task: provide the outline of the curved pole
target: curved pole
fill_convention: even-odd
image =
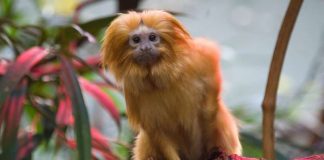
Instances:
[[[263,114],[263,157],[270,160],[275,160],[274,143],[274,116],[277,93],[280,75],[285,55],[289,41],[290,37],[292,31],[300,9],[303,2],[303,0],[291,0],[287,10],[282,24],[280,30],[273,55],[269,73],[268,78],[264,99],[262,104]]]

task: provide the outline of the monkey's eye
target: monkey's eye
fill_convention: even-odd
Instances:
[[[132,39],[132,41],[136,44],[140,42],[141,40],[139,36],[133,36]]]
[[[149,36],[149,40],[153,42],[157,40],[157,36],[153,33],[152,32]]]

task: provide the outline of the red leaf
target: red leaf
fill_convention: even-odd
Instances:
[[[249,158],[240,156],[233,154],[235,155],[230,155],[226,158],[224,159],[239,160],[260,160],[264,158]],[[308,157],[298,158],[293,159],[295,160],[324,160],[324,154],[318,154],[320,155],[315,155]],[[218,156],[215,160],[217,159],[218,160],[219,158]]]
[[[41,135],[33,135],[33,133],[28,133],[19,138],[19,145],[18,158],[16,159],[22,159],[30,155],[35,148],[40,144],[42,137]]]
[[[320,155],[315,155],[308,157],[298,158],[293,159],[295,160],[324,160],[324,154],[318,154]]]
[[[68,125],[72,125],[74,123],[74,119],[72,113],[71,99],[70,98],[67,94],[64,87],[62,86],[60,86],[59,90],[59,94],[63,95],[61,99],[60,97],[58,109],[56,116],[56,121],[57,125],[64,126]]]
[[[83,78],[79,77],[78,79],[83,89],[84,89],[92,95],[97,101],[101,103],[110,114],[115,121],[118,126],[119,128],[120,126],[120,119],[119,112],[115,106],[112,99],[103,91],[102,92],[101,88],[94,84]]]
[[[38,78],[44,75],[58,73],[60,70],[61,69],[60,64],[56,63],[46,63],[46,64],[38,66],[32,69],[31,73],[32,77]]]
[[[4,115],[4,121],[5,125],[2,137],[2,152],[3,152],[0,158],[1,159],[16,159],[17,147],[18,146],[17,139],[17,134],[23,109],[23,105],[25,100],[25,96],[27,85],[27,80],[22,80],[16,88],[15,87],[13,91],[11,94],[6,100],[3,107],[6,112]]]
[[[6,60],[2,59],[0,59],[0,76],[5,74],[7,70],[7,68],[9,64],[10,63]]]
[[[16,61],[8,66],[6,74],[0,79],[0,110],[6,98],[11,92],[23,77],[30,72],[31,68],[34,66],[44,58],[48,53],[48,51],[43,48],[39,47],[34,47],[24,52],[18,57]]]
[[[109,142],[108,144],[108,139],[103,135],[97,129],[93,128],[91,129],[92,143],[92,148],[100,152],[105,159],[106,160],[114,160],[118,159],[112,152],[110,149]]]
[[[57,73],[61,70],[61,66],[59,64],[55,63],[49,63],[47,64],[38,66],[32,69],[32,71],[31,75],[36,78],[40,78],[39,77],[44,75]],[[97,66],[99,64],[100,60],[100,59],[99,55],[93,55],[95,56],[90,56],[85,60],[88,65],[93,66]],[[73,63],[74,68],[78,69],[77,70],[82,68],[85,66],[79,62],[74,60]]]
[[[67,141],[67,145],[72,149],[76,149],[76,144],[75,140],[71,140],[73,139],[69,140],[69,138]]]
[[[94,128],[91,128],[92,145],[92,146],[98,149],[103,150],[109,152],[111,152],[111,149],[110,151],[109,146],[107,138],[103,135],[98,130]]]
[[[231,155],[229,155],[228,158],[225,159],[238,160],[262,160],[258,158],[254,158],[242,157],[235,154]],[[218,158],[214,159],[216,160]]]
[[[87,64],[91,66],[95,66],[99,64],[100,62],[100,58],[99,54],[97,54],[87,57],[87,59],[85,60]],[[77,61],[74,61],[73,63],[76,68],[80,68],[84,66],[84,65]]]

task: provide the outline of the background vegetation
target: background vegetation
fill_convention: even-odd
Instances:
[[[108,11],[111,15],[104,14],[92,18],[88,8],[98,5],[102,5],[104,1],[96,0],[85,1],[71,0],[62,1],[56,0],[32,0],[28,1],[10,0],[1,0],[0,6],[0,159],[99,159],[129,159],[131,146],[134,136],[128,126],[125,111],[125,103],[119,88],[115,86],[113,78],[100,67],[98,54],[103,32],[111,20],[116,17],[115,12],[139,7],[139,1],[114,1],[117,9],[113,11]],[[310,64],[306,77],[294,92],[284,92],[285,87],[289,86],[289,82],[283,83],[281,90],[286,94],[279,94],[279,104],[277,113],[276,134],[277,142],[276,153],[278,159],[285,159],[319,153],[324,150],[323,123],[324,125],[323,94],[324,87],[323,78],[323,48],[318,50]],[[245,156],[254,157],[261,157],[262,152],[260,112],[255,112],[244,103],[232,104],[231,109],[240,120],[242,125],[241,137]],[[303,104],[310,100],[313,100],[312,96],[321,97],[319,102],[309,107],[315,110],[319,114],[313,115],[299,110]],[[226,69],[231,49],[223,47],[224,55],[223,64]],[[307,118],[312,124],[308,126],[299,122]],[[192,15],[177,14],[181,17],[189,17]],[[227,96],[226,100],[231,102],[231,96]],[[246,89],[237,93],[245,94]],[[21,7],[22,3],[30,7]],[[237,95],[232,99],[241,99]],[[225,95],[227,85],[225,80]],[[225,72],[225,79],[229,72]],[[309,94],[311,92],[317,93],[315,95]],[[106,8],[115,8],[110,5]],[[243,9],[240,13],[246,13]],[[176,13],[180,11],[172,10]],[[231,3],[239,3],[235,1]]]

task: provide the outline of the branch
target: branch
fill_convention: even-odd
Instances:
[[[292,31],[300,9],[302,4],[303,0],[291,0],[281,27],[272,59],[269,73],[268,78],[265,95],[262,105],[263,113],[263,153],[265,158],[273,160],[275,159],[274,152],[274,116],[277,92],[280,76],[281,71],[290,37]]]

